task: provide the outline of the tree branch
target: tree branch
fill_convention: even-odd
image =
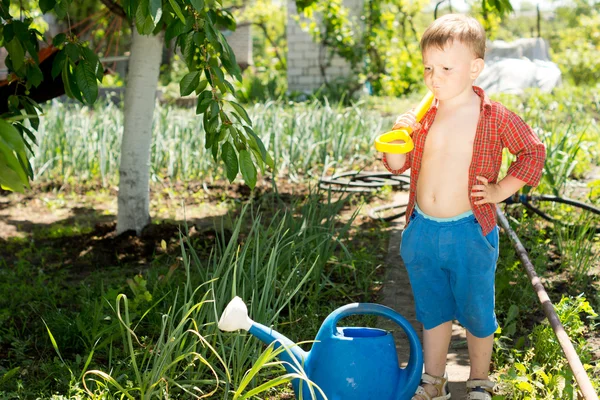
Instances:
[[[273,47],[276,56],[285,69],[287,65],[286,61],[280,53],[279,48],[275,42],[270,36],[269,34],[265,23],[261,21],[262,22],[253,22],[253,24],[259,27],[263,32],[266,39]]]
[[[115,0],[101,0],[102,3],[114,14],[124,19],[127,19],[127,16],[122,6],[118,4]]]

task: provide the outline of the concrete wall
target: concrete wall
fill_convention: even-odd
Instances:
[[[323,79],[319,65],[319,55],[322,50],[318,44],[314,43],[309,33],[304,32],[294,18],[298,15],[295,2],[294,0],[288,0],[287,30],[288,52],[287,63],[288,85],[288,91],[312,92],[318,88],[323,84]],[[346,61],[335,55],[332,61],[332,65],[326,71],[326,76],[328,81],[338,77],[348,76],[350,73],[350,68]],[[363,0],[344,0],[344,5],[350,9],[353,14],[360,14],[362,10]]]
[[[236,31],[224,31],[223,33],[235,54],[237,62],[243,70],[244,69],[253,64],[252,40],[251,33],[251,24],[241,24],[237,26]]]

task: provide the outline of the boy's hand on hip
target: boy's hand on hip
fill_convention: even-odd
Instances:
[[[498,203],[503,200],[500,186],[497,184],[489,183],[486,177],[478,176],[476,178],[481,184],[472,186],[471,198],[472,197],[480,198],[473,202],[476,205],[480,205],[490,203]]]

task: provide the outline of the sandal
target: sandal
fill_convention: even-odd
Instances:
[[[444,400],[452,398],[448,387],[448,378],[446,373],[443,377],[432,376],[426,373],[423,373],[420,384],[417,389],[414,396],[413,395],[412,400]],[[431,395],[426,392],[423,386],[426,384],[433,385],[436,389],[436,397],[431,397]]]
[[[469,380],[466,382],[467,390],[467,400],[491,400],[493,395],[493,390],[495,386],[495,383],[489,380]]]

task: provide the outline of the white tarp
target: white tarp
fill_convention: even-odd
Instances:
[[[543,39],[537,38],[530,39],[519,39],[513,42],[496,41],[488,43],[485,59],[486,65],[475,84],[481,87],[489,94],[498,93],[520,93],[527,88],[539,88],[543,91],[549,92],[561,82],[561,72],[557,65],[549,60],[549,52],[548,45]]]

